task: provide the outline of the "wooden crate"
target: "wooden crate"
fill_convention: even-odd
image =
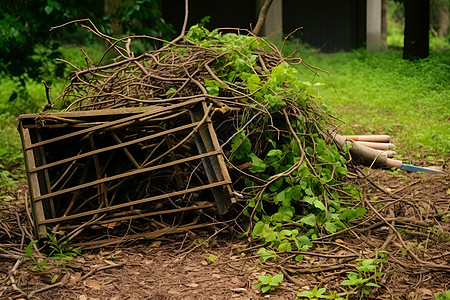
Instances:
[[[198,211],[212,208],[222,214],[226,213],[233,202],[231,183],[222,152],[209,117],[211,110],[203,97],[181,103],[164,106],[56,113],[29,114],[20,116],[18,128],[21,135],[29,185],[32,210],[36,233],[46,233],[48,228],[65,231],[68,237],[73,238],[86,228],[98,230],[92,235],[101,240],[124,236],[123,227],[127,228],[127,235],[137,237],[142,233],[177,231],[187,225],[192,226]],[[136,235],[130,234],[130,228]]]

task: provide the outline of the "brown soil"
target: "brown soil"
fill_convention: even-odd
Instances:
[[[367,193],[367,217],[352,229],[334,236],[317,240],[311,253],[305,253],[302,263],[294,260],[295,253],[281,253],[276,260],[260,261],[256,253],[260,245],[233,236],[225,229],[218,233],[217,229],[198,231],[166,236],[160,239],[117,245],[113,248],[85,251],[74,260],[63,266],[48,262],[44,271],[35,270],[37,265],[30,261],[17,265],[16,253],[24,250],[29,241],[27,233],[13,234],[29,227],[22,201],[1,202],[0,234],[10,231],[10,236],[0,240],[0,246],[5,250],[0,253],[0,299],[17,299],[29,297],[37,299],[249,299],[296,299],[299,292],[312,289],[316,286],[340,293],[351,291],[352,287],[340,285],[349,271],[356,271],[356,258],[374,258],[376,249],[387,250],[387,262],[382,264],[380,271],[382,275],[375,280],[380,288],[369,288],[371,296],[350,296],[356,299],[434,299],[434,293],[450,290],[450,222],[449,218],[450,198],[450,175],[396,174],[389,171],[374,171],[370,176],[372,183],[364,181],[360,184]],[[256,276],[284,273],[284,281],[270,293],[262,294],[252,287],[259,282]],[[214,264],[204,258],[211,255],[218,257]],[[23,197],[24,186],[20,188],[18,198]],[[400,234],[396,234],[390,226],[394,226]],[[371,210],[370,205],[378,210],[378,214]],[[11,275],[16,283],[14,287],[11,281]],[[204,243],[200,246],[199,239],[204,239]],[[22,225],[18,226],[17,219],[21,220]]]

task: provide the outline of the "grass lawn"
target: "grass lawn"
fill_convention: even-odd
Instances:
[[[346,122],[343,132],[347,134],[390,134],[392,140],[397,146],[397,151],[404,160],[447,160],[450,153],[450,51],[432,52],[429,58],[416,61],[402,60],[402,50],[386,50],[380,53],[372,53],[362,49],[332,54],[324,54],[312,49],[300,46],[298,55],[310,64],[330,72],[328,74],[320,71],[316,75],[303,66],[299,66],[300,74],[308,81],[317,85],[318,92],[332,115]],[[285,54],[294,49],[295,44],[287,44]]]

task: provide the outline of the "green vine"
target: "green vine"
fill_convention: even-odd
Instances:
[[[230,161],[234,164],[250,163],[251,167],[245,178],[245,194],[248,200],[244,214],[250,218],[248,233],[254,238],[260,239],[281,252],[294,250],[307,251],[312,247],[311,240],[326,234],[331,234],[348,227],[351,221],[365,214],[365,209],[358,205],[361,193],[352,185],[344,184],[343,180],[348,173],[347,168],[348,154],[330,142],[327,132],[331,117],[320,109],[320,100],[309,83],[301,81],[298,70],[282,58],[280,62],[269,67],[260,63],[263,50],[275,53],[281,57],[277,49],[264,41],[255,37],[228,33],[222,34],[216,30],[210,32],[206,28],[196,25],[191,28],[187,34],[186,39],[189,43],[202,47],[211,49],[223,53],[213,66],[215,80],[204,80],[209,94],[213,96],[226,95],[231,89],[240,91],[243,96],[240,100],[246,107],[230,143],[227,154]]]

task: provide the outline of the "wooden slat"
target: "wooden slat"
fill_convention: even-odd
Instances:
[[[212,126],[211,121],[208,115],[208,110],[205,103],[203,101],[200,105],[191,110],[191,117],[192,121],[198,121],[202,119],[206,116],[206,124],[200,127],[197,134],[194,137],[199,153],[213,151],[218,152],[218,155],[209,157],[208,159],[203,160],[203,163],[209,183],[225,180],[225,177],[223,174],[224,170],[220,166],[218,159],[222,155],[222,151],[220,147],[214,147],[219,144],[212,141],[218,138],[214,135],[214,139],[210,132],[209,126]],[[226,187],[222,189],[217,188],[212,190],[213,194],[219,213],[223,214],[227,212],[229,207],[231,204],[230,193]]]
[[[40,225],[61,222],[83,217],[91,215],[98,214],[106,212],[140,204],[164,199],[191,193],[203,190],[210,189],[228,184],[231,184],[228,182],[223,181],[219,182],[213,183],[180,191],[170,193],[137,200],[106,207],[76,214],[63,217],[48,219],[41,222]]]
[[[41,195],[39,186],[38,173],[30,173],[29,169],[34,167],[35,163],[33,150],[25,150],[24,153],[25,164],[27,171],[27,175],[29,183],[30,196],[32,211],[34,216],[35,230],[39,233],[46,233],[46,226],[40,223],[45,220],[45,216],[42,201],[34,200]],[[21,134],[22,141],[24,148],[31,143],[31,139],[30,134],[28,129],[18,126]],[[28,199],[24,200],[28,202]]]
[[[116,125],[148,116],[158,113],[174,109],[191,105],[204,100],[204,98],[196,98],[185,102],[165,107],[161,107],[155,108],[150,111],[132,116],[113,121],[93,127],[85,129],[75,132],[63,135],[46,140],[41,142],[35,143],[27,147],[26,146],[26,150],[48,144],[66,139],[91,132],[107,128]]]
[[[138,143],[149,140],[153,139],[173,133],[191,128],[197,126],[199,122],[189,124],[185,125],[175,128],[171,129],[151,135],[136,139],[120,144],[110,146],[80,154],[76,156],[71,157],[50,163],[31,169],[30,172],[37,172],[41,170],[50,168],[58,165],[76,160],[94,155],[105,152],[121,148]]]
[[[36,197],[35,201],[57,196],[63,194],[90,187],[115,180],[124,178],[152,171],[169,167],[174,165],[179,164],[198,159],[200,159],[219,154],[220,152],[217,151],[212,151],[214,152],[210,152],[186,158],[155,166],[140,169],[131,171],[124,173],[108,177],[93,181],[66,189],[53,192],[43,195]]]

